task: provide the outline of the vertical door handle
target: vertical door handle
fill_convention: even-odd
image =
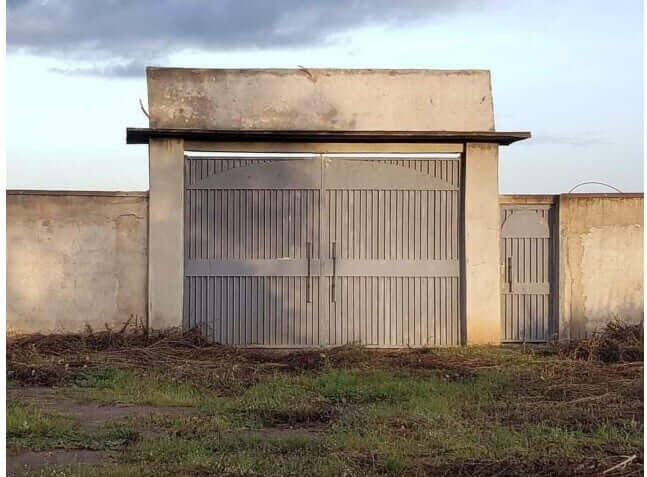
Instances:
[[[336,299],[335,300],[336,293],[335,295],[336,277],[336,242],[332,242],[332,268],[333,266],[332,274],[331,297],[331,302],[335,303]]]
[[[507,257],[507,280],[509,287],[509,292],[512,292],[512,257]]]
[[[307,271],[306,294],[306,302],[310,304],[312,300],[311,293],[311,264],[312,246],[311,242],[307,242],[306,245],[307,267]]]

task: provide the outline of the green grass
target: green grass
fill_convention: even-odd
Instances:
[[[30,449],[35,451],[62,448],[88,449],[97,450],[121,449],[138,439],[138,433],[130,427],[122,425],[108,425],[92,433],[81,430],[78,422],[71,418],[48,413],[32,406],[13,402],[7,405],[7,443],[9,447]]]
[[[80,375],[75,379],[73,388],[75,396],[91,400],[112,403],[124,403],[160,406],[194,407],[200,405],[204,400],[204,395],[199,392],[196,386],[189,383],[176,381],[154,373],[146,374],[138,373],[132,370],[107,368],[90,371]]]
[[[92,437],[81,432],[74,421],[17,404],[9,405],[7,430],[10,444],[33,448],[76,446],[122,449],[116,472],[112,467],[52,469],[69,475],[172,475],[211,474],[242,475],[381,475],[426,474],[434,466],[477,460],[496,461],[558,459],[599,459],[605,462],[620,455],[642,454],[643,421],[614,418],[587,421],[587,426],[563,425],[583,414],[594,401],[570,404],[570,396],[557,404],[538,394],[561,375],[553,369],[560,363],[530,349],[485,347],[433,351],[441,356],[494,363],[471,376],[453,379],[450,373],[405,368],[377,369],[362,365],[297,372],[277,372],[259,377],[235,394],[223,396],[188,381],[181,382],[155,372],[110,369],[96,370],[78,376],[68,393],[101,402],[193,407],[192,413],[185,415],[157,415],[132,421],[129,427],[116,426]],[[602,378],[595,382],[585,373],[581,379],[575,372],[570,383],[577,388],[579,378],[592,395],[602,395],[608,387],[619,390]],[[129,433],[154,429],[157,437],[136,440]],[[546,419],[530,419],[524,412],[523,402]],[[630,392],[615,405],[630,406]],[[527,373],[529,381],[519,384],[519,373]]]
[[[72,419],[47,413],[39,409],[19,403],[8,403],[6,415],[7,437],[8,445],[20,447],[25,447],[37,450],[48,447],[63,447],[67,444],[80,440],[81,436],[76,422]]]

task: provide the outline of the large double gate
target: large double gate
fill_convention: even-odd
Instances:
[[[212,341],[234,345],[294,347],[360,343],[371,346],[392,347],[460,344],[462,335],[460,275],[461,197],[461,154],[228,154],[186,155],[185,160],[185,248],[184,327],[201,329]]]

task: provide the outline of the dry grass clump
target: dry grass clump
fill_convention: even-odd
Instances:
[[[642,425],[643,407],[643,362],[619,363],[583,362],[572,360],[561,360],[545,363],[516,373],[510,378],[509,395],[507,399],[497,402],[490,413],[510,427],[517,429],[525,428],[530,424],[549,425],[574,431],[591,432],[609,423],[614,423],[619,426]]]
[[[96,332],[89,327],[82,333],[16,335],[7,338],[8,379],[23,385],[51,386],[65,382],[87,368],[100,367],[126,368],[161,372],[177,379],[189,379],[226,394],[238,392],[269,373],[315,371],[328,367],[339,368],[404,368],[430,371],[454,378],[472,377],[479,366],[492,364],[479,359],[456,356],[442,356],[428,349],[392,350],[373,350],[353,344],[327,349],[293,350],[243,349],[208,342],[197,329],[185,331],[176,328],[148,333],[142,328],[124,326],[121,330],[114,331],[109,329]]]
[[[165,343],[173,347],[193,348],[206,345],[206,341],[196,333],[183,333],[175,329],[149,334],[143,329],[128,329],[125,325],[121,330],[115,331],[108,329],[96,332],[89,327],[82,333],[36,334],[15,335],[7,338],[7,373],[10,380],[26,385],[40,385],[49,386],[58,384],[68,379],[84,369],[105,363],[100,356],[106,354],[122,355],[126,360],[132,350],[145,349],[156,344]]]
[[[553,344],[553,351],[563,358],[579,360],[600,361],[607,363],[618,362],[630,362],[643,361],[643,341],[644,335],[642,322],[638,324],[629,324],[619,320],[612,320],[601,331],[595,332],[589,338],[585,339]]]
[[[510,457],[500,460],[496,459],[486,460],[457,460],[446,464],[425,466],[426,475],[451,475],[457,477],[471,477],[477,475],[483,477],[513,477],[527,475],[538,477],[564,477],[604,475],[610,469],[614,470],[613,476],[633,476],[642,474],[642,463],[635,465],[626,464],[636,464],[634,455],[631,463],[625,456],[602,459],[597,459],[585,457],[571,458],[564,458],[548,457],[541,459],[533,460]]]

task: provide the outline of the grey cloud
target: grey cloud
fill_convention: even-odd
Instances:
[[[101,65],[85,67],[55,68],[50,68],[50,71],[61,74],[79,76],[93,76],[116,77],[142,77],[145,72],[145,68],[152,65],[148,62],[130,61],[123,64],[105,65]]]
[[[162,61],[171,53],[187,49],[218,51],[223,50],[273,48],[320,44],[330,41],[331,36],[358,27],[375,24],[394,25],[425,20],[435,16],[449,14],[469,4],[475,4],[475,0],[319,0],[247,0],[138,0],[7,0],[7,42],[9,52],[21,50],[44,56],[111,64],[117,66],[73,68],[61,72],[69,74],[101,74],[115,76],[131,76],[140,65]]]

